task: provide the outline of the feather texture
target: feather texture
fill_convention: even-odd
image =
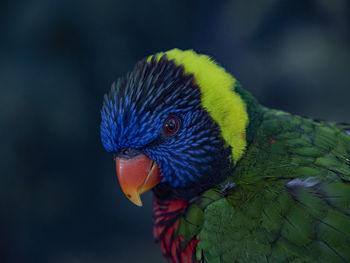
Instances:
[[[175,263],[199,262],[216,263],[252,263],[256,262],[297,263],[350,262],[350,125],[328,123],[292,115],[282,111],[268,109],[258,104],[254,97],[244,90],[234,78],[207,56],[188,51],[174,50],[159,53],[139,62],[131,72],[113,84],[110,92],[105,98],[102,109],[101,136],[102,142],[107,151],[117,154],[124,148],[130,148],[151,158],[159,165],[162,181],[153,190],[155,195],[154,212],[154,233],[156,241],[160,242],[164,254]],[[175,115],[182,127],[174,136],[165,136],[162,130],[165,120]]]
[[[200,240],[197,249],[197,257],[204,262],[329,262],[350,262],[350,139],[343,130],[333,124],[314,121],[279,111],[264,109],[264,118],[255,138],[245,156],[236,168],[234,173],[228,180],[237,183],[231,194],[212,203],[204,209],[204,223],[198,236]]]

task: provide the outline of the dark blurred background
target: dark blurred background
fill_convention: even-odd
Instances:
[[[161,255],[159,245],[153,243],[152,228],[152,193],[143,196],[144,208],[138,208],[126,199],[118,186],[111,156],[102,149],[99,137],[100,110],[103,94],[109,90],[111,82],[131,69],[136,61],[153,53],[177,47],[184,49],[191,48],[214,57],[266,106],[283,109],[294,113],[332,121],[350,121],[350,2],[346,0],[281,0],[247,1],[151,0],[147,1],[125,0],[56,1],[48,0],[12,1],[0,1],[0,162],[1,166],[0,197],[0,263],[41,262],[65,263],[154,262],[166,262]]]

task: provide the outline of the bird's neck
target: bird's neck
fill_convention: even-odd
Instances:
[[[193,260],[195,257],[195,251],[199,240],[193,235],[190,241],[184,245],[184,238],[178,234],[179,223],[182,218],[190,207],[192,202],[200,202],[202,193],[207,193],[212,192],[210,200],[215,200],[222,197],[220,191],[208,190],[219,183],[208,183],[211,185],[202,184],[198,183],[197,185],[204,185],[206,188],[198,189],[194,189],[198,192],[191,193],[191,189],[185,189],[185,192],[187,192],[191,198],[182,198],[185,196],[184,192],[177,192],[182,190],[181,189],[176,191],[166,184],[160,184],[154,189],[153,228],[155,240],[161,244],[163,254],[173,262],[199,262]],[[250,122],[247,128],[246,134],[247,144],[247,152],[261,123],[263,114],[263,109],[256,101],[252,95],[238,86],[236,87],[236,91],[246,103]],[[222,178],[224,182],[231,174],[230,172],[231,168],[223,167],[223,169],[227,169],[226,178]],[[227,148],[226,158],[231,160],[230,155],[231,150]]]
[[[189,202],[185,200],[178,199],[163,201],[154,196],[153,218],[153,228],[155,241],[160,243],[163,254],[169,259],[173,262],[193,262],[192,260],[195,254],[195,249],[197,245],[198,241],[194,236],[191,241],[184,246],[183,237],[177,235],[178,228],[181,216],[184,215],[189,204]]]
[[[263,119],[263,108],[251,94],[251,93],[242,88],[240,84],[238,82],[235,87],[235,92],[237,92],[245,103],[246,105],[246,110],[248,114],[249,119],[249,123],[247,128],[246,133],[247,146],[245,152],[248,150],[249,146],[253,140]]]

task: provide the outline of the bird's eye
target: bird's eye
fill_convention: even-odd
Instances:
[[[172,135],[176,134],[179,129],[179,120],[177,118],[173,117],[171,117],[166,120],[164,124],[164,130],[167,135]]]

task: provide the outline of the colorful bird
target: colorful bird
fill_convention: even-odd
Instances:
[[[206,55],[200,55],[191,50],[175,49],[153,55],[138,62],[132,71],[112,85],[110,92],[105,96],[102,110],[101,137],[104,148],[114,155],[118,180],[125,195],[135,204],[141,206],[140,194],[152,189],[154,193],[154,235],[166,257],[175,263],[202,262],[214,263],[221,262],[238,263],[270,262],[274,263],[291,262],[350,262],[350,125],[329,123],[296,116],[282,111],[269,109],[259,104],[233,77]]]

